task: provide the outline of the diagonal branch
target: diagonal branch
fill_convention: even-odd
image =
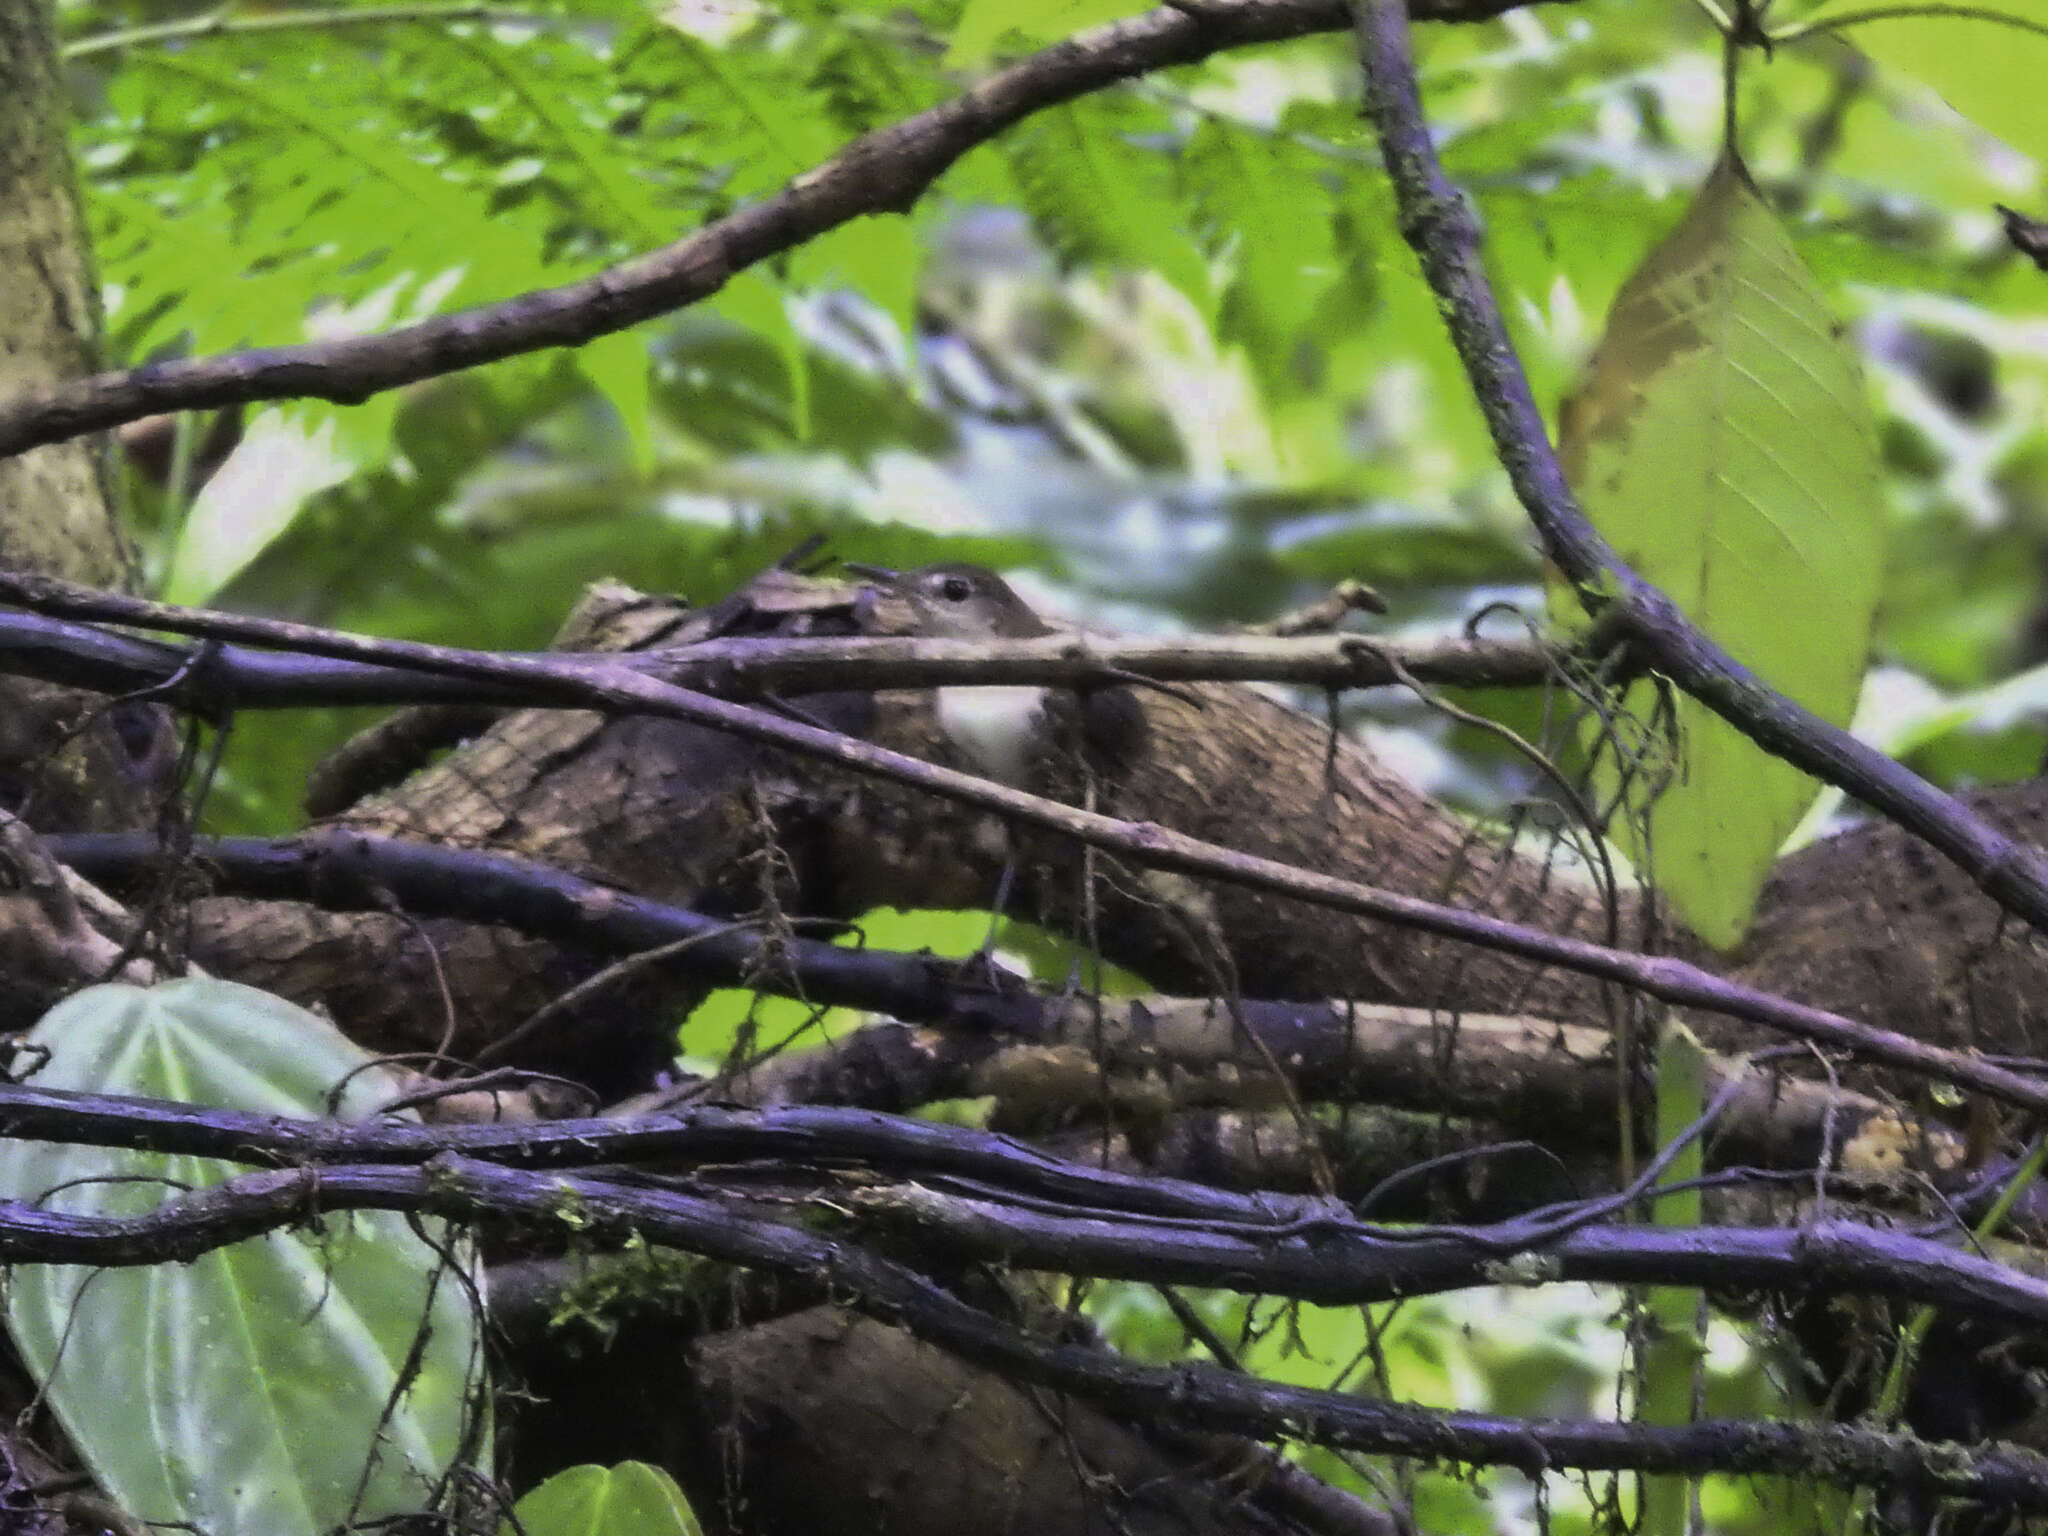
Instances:
[[[296,645],[310,653],[530,687],[534,705],[650,715],[686,721],[848,770],[892,780],[1120,855],[1142,865],[1225,882],[1403,926],[1630,987],[1668,1003],[1741,1017],[1789,1035],[1978,1092],[2019,1107],[2048,1111],[2048,1084],[1971,1054],[1951,1051],[1723,978],[1681,959],[1618,949],[1244,853],[1149,822],[1136,823],[1070,806],[815,726],[670,685],[592,658],[566,668],[556,658],[497,654],[370,637],[124,597],[45,577],[0,570],[0,598],[40,612],[192,633],[210,638]]]
[[[1893,760],[1768,687],[1693,624],[1663,592],[1633,572],[1595,530],[1564,476],[1480,258],[1480,232],[1468,202],[1442,171],[1422,109],[1413,64],[1408,19],[1397,0],[1357,0],[1356,33],[1363,65],[1366,111],[1379,136],[1402,228],[1436,296],[1501,460],[1551,559],[1561,569],[1611,638],[1629,641],[1650,664],[1765,749],[1881,811],[1952,859],[2000,906],[2048,933],[2048,855],[2001,832],[1972,810]]]
[[[1512,1127],[1612,1131],[1606,1116],[1587,1112],[1613,1090],[1612,1040],[1605,1030],[1546,1019],[1464,1013],[1456,1017],[1457,1048],[1445,1056],[1446,1016],[1434,1009],[1330,1001],[1241,999],[1227,1010],[1207,999],[1148,996],[1077,1006],[1072,998],[970,983],[928,955],[843,947],[790,933],[776,936],[609,887],[549,865],[496,852],[356,834],[317,833],[278,841],[232,838],[203,841],[193,855],[220,890],[251,898],[301,900],[331,911],[402,909],[414,916],[494,924],[603,955],[634,955],[688,943],[669,963],[705,982],[795,994],[812,1002],[879,1012],[914,1024],[947,1026],[943,1042],[903,1047],[885,1027],[856,1031],[828,1047],[744,1071],[726,1087],[750,1102],[838,1103],[838,1084],[887,1082],[902,1094],[864,1105],[892,1109],[1000,1088],[1006,1050],[1086,1042],[1096,1067],[1147,1070],[1163,1063],[1206,1080],[1223,1066],[1251,1099],[1264,1091],[1269,1061],[1281,1061],[1302,1097],[1488,1114]],[[1923,1147],[1934,1167],[1951,1167],[1961,1158],[1951,1133],[1936,1125],[1910,1127],[1893,1111],[1859,1093],[1763,1071],[1740,1058],[1715,1057],[1709,1069],[1716,1091],[1739,1077],[1748,1080],[1716,1134],[1722,1154],[1752,1163],[1803,1167],[1837,1155],[1863,1135]],[[153,839],[141,834],[59,834],[42,840],[52,855],[103,885],[121,886],[142,877],[163,855]],[[650,1102],[689,1103],[690,1087]]]
[[[1032,114],[1152,71],[1192,63],[1231,48],[1342,29],[1348,21],[1342,0],[1210,0],[1199,8],[1165,6],[1135,18],[1085,31],[991,76],[957,98],[858,139],[769,198],[711,223],[680,241],[580,280],[367,337],[254,350],[106,373],[32,390],[0,406],[0,457],[161,412],[306,396],[353,404],[389,388],[548,348],[575,346],[701,301],[717,292],[733,275],[862,216],[907,210],[961,156]],[[1518,0],[1416,0],[1419,13],[1434,20],[1482,20],[1514,8]]]
[[[1270,682],[1329,689],[1359,689],[1415,681],[1459,687],[1540,687],[1562,659],[1535,642],[1480,639],[1401,641],[1360,634],[1136,637],[1069,634],[1026,639],[977,640],[883,635],[718,638],[667,648],[606,654],[605,662],[732,700],[836,691],[980,684],[1100,685],[1117,672],[1164,682]],[[67,621],[0,611],[0,672],[114,694],[140,693],[204,710],[211,698],[229,699],[237,710],[444,702],[517,706],[526,694],[453,677],[243,646],[222,646],[197,659],[193,648],[150,641]],[[565,668],[588,667],[573,652],[513,653],[550,659]]]

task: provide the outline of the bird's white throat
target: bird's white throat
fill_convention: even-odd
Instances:
[[[936,717],[948,738],[984,776],[1014,787],[1025,786],[1040,730],[1046,689],[1033,686],[959,686],[937,690]]]

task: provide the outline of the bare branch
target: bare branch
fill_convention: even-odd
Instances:
[[[734,275],[863,215],[907,210],[959,157],[1034,113],[1152,71],[1197,61],[1227,49],[1343,28],[1348,18],[1340,0],[1217,0],[1194,15],[1170,6],[1079,34],[994,74],[957,98],[856,140],[782,189],[668,246],[562,287],[537,291],[376,335],[149,365],[38,388],[0,406],[0,457],[161,412],[306,396],[353,404],[396,386],[547,348],[573,346],[693,304],[717,292]],[[1481,20],[1513,8],[1516,0],[1418,0],[1418,13],[1433,19]]]
[[[235,15],[217,10],[172,21],[115,29],[77,39],[60,47],[59,56],[67,63],[101,54],[169,42],[184,42],[224,36],[291,30],[391,26],[409,24],[444,25],[465,21],[513,22],[536,26],[556,19],[544,13],[479,3],[448,4],[443,0],[427,0],[418,4],[373,5],[350,8],[295,7],[271,14]]]
[[[1540,686],[1559,659],[1534,642],[1457,639],[1407,642],[1365,635],[1128,637],[1067,634],[1040,638],[984,641],[894,636],[724,638],[675,647],[607,654],[607,663],[727,699],[748,699],[850,689],[917,688],[972,683],[1080,686],[1105,682],[1106,668],[1163,682],[1260,681],[1333,689],[1375,688],[1400,682],[1403,671],[1421,682],[1464,687]],[[243,646],[219,646],[196,664],[193,648],[107,632],[93,626],[17,613],[0,613],[0,672],[120,695],[160,689],[162,699],[208,712],[225,700],[238,710],[442,702],[513,706],[530,701],[530,693],[469,679]],[[517,653],[569,669],[588,668],[571,653]]]
[[[1012,1379],[1072,1392],[1122,1416],[1355,1450],[1514,1466],[1532,1475],[1563,1468],[1778,1475],[1995,1502],[2015,1510],[2048,1510],[2048,1459],[2003,1445],[1933,1451],[1916,1439],[1839,1425],[1710,1421],[1672,1428],[1601,1421],[1536,1421],[1417,1409],[1347,1393],[1296,1387],[1200,1365],[1143,1366],[1083,1345],[1036,1338],[975,1309],[912,1270],[818,1231],[844,1203],[826,1200],[807,1226],[768,1219],[734,1199],[559,1173],[532,1174],[450,1155],[421,1168],[331,1168],[255,1173],[167,1202],[148,1216],[92,1219],[12,1204],[0,1210],[0,1255],[8,1261],[124,1265],[176,1261],[314,1215],[350,1209],[403,1209],[465,1220],[487,1210],[547,1226],[569,1217],[585,1244],[630,1236],[726,1262],[824,1282],[858,1309]],[[1996,1305],[2048,1319],[2048,1287],[1930,1244],[1913,1254]],[[1779,1235],[1838,1255],[1856,1272],[1881,1249],[1891,1249],[1874,1271],[1893,1274],[1908,1240],[1829,1227]],[[1244,1261],[1275,1269],[1284,1254],[1323,1247],[1269,1234],[1243,1248]],[[1684,1247],[1701,1235],[1637,1230],[1601,1235]],[[1554,1266],[1545,1256],[1528,1267],[1546,1278]],[[1738,1244],[1755,1243],[1761,1234],[1738,1232]],[[1157,1245],[1158,1232],[1147,1227],[1144,1246]],[[1931,1269],[1912,1282],[1932,1285]]]
[[[565,667],[561,658],[503,655],[356,636],[307,625],[261,620],[134,599],[32,574],[0,571],[0,598],[41,613],[196,633],[211,638],[293,645],[310,653],[531,687],[533,704],[680,719],[852,771],[887,778],[1121,855],[1138,864],[1226,882],[1404,926],[1624,985],[1669,1003],[1739,1017],[1825,1047],[1969,1088],[2018,1107],[2048,1110],[2048,1082],[1719,977],[1677,957],[1638,954],[1249,855],[1151,823],[1135,823],[1066,805],[801,722],[680,689],[611,664],[607,656],[586,656]]]
[[[416,1144],[405,1164],[333,1164],[245,1174],[130,1218],[0,1209],[0,1260],[126,1266],[184,1260],[319,1212],[399,1208],[468,1221],[490,1211],[559,1217],[565,1207],[586,1206],[594,1233],[636,1232],[648,1240],[735,1264],[761,1263],[773,1245],[735,1246],[705,1230],[719,1211],[741,1227],[784,1231],[778,1213],[908,1246],[923,1261],[985,1261],[1068,1275],[1225,1288],[1334,1306],[1359,1305],[1493,1284],[1655,1284],[1743,1291],[1846,1292],[1932,1303],[1975,1317],[2038,1326],[2048,1322],[2048,1281],[1956,1247],[1843,1219],[1782,1228],[1570,1225],[1569,1209],[1456,1228],[1375,1226],[1318,1197],[1230,1196],[1039,1159],[1024,1172],[1041,1189],[1098,1184],[1150,1209],[1110,1210],[971,1183],[928,1170],[920,1181],[880,1182],[868,1171],[841,1179],[814,1169],[883,1138],[849,1123],[839,1133],[808,1136],[795,1165],[750,1165],[741,1189],[718,1188],[716,1168],[686,1186],[526,1168],[516,1141],[500,1142],[503,1162],[444,1152],[424,1161]],[[728,1156],[758,1156],[767,1145],[798,1140],[738,1130],[718,1139]],[[375,1147],[386,1127],[332,1127],[306,1121],[314,1136]],[[998,1139],[939,1126],[918,1162],[945,1165],[945,1143]],[[1177,1199],[1190,1207],[1240,1205],[1250,1220],[1170,1212]],[[604,1144],[629,1140],[604,1122],[563,1122]],[[1029,1149],[1014,1146],[1006,1159],[980,1158],[1003,1172],[1028,1164]],[[586,1165],[591,1154],[560,1133],[546,1144]],[[720,1153],[703,1149],[676,1162],[717,1163]]]
[[[1271,1063],[1281,1062],[1299,1096],[1483,1115],[1514,1131],[1569,1145],[1580,1131],[1600,1142],[1612,1134],[1613,1042],[1604,1029],[1550,1020],[1325,1000],[1240,1000],[1230,1009],[1207,999],[1151,996],[1091,1002],[969,983],[931,956],[846,948],[791,934],[770,940],[749,928],[597,884],[548,865],[493,852],[331,832],[289,840],[225,839],[201,844],[195,856],[227,890],[246,896],[306,900],[329,910],[387,911],[392,901],[415,916],[492,923],[606,955],[635,955],[688,942],[665,963],[710,983],[789,991],[814,1003],[877,1011],[917,1024],[950,1026],[939,1036],[878,1027],[857,1031],[828,1048],[771,1061],[721,1082],[720,1091],[746,1102],[852,1103],[902,1111],[944,1096],[1026,1093],[1049,1053],[1068,1053],[1065,1074],[1172,1073],[1189,1103],[1257,1105],[1272,1100]],[[1888,1177],[1915,1159],[1943,1171],[1962,1161],[1957,1137],[1850,1090],[1775,1074],[1737,1058],[1715,1057],[1708,1073],[1716,1091],[1740,1077],[1745,1089],[1725,1106],[1715,1145],[1725,1159],[1777,1168],[1826,1164],[1865,1176]],[[141,876],[162,853],[142,834],[67,834],[47,840],[55,855],[115,885]],[[645,1111],[689,1102],[701,1084],[635,1101]]]

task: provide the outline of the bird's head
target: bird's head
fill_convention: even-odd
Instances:
[[[849,562],[843,568],[911,605],[925,634],[968,639],[1039,636],[1049,629],[1002,578],[984,567],[964,562],[943,562],[905,571]]]

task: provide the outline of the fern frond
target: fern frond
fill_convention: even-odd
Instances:
[[[1155,269],[1206,314],[1213,314],[1214,293],[1206,258],[1187,231],[1193,226],[1189,208],[1177,194],[1173,160],[1167,147],[1140,146],[1126,133],[1131,115],[1128,103],[1098,100],[1041,113],[1011,137],[1008,159],[1026,207],[1045,241],[1069,261],[1105,266]]]
[[[1243,343],[1269,392],[1290,385],[1290,358],[1327,292],[1344,276],[1335,231],[1336,203],[1332,187],[1333,167],[1290,142],[1240,124],[1211,119],[1196,129],[1179,161],[1182,175],[1205,237],[1230,266],[1221,304],[1220,331],[1223,339]]]

